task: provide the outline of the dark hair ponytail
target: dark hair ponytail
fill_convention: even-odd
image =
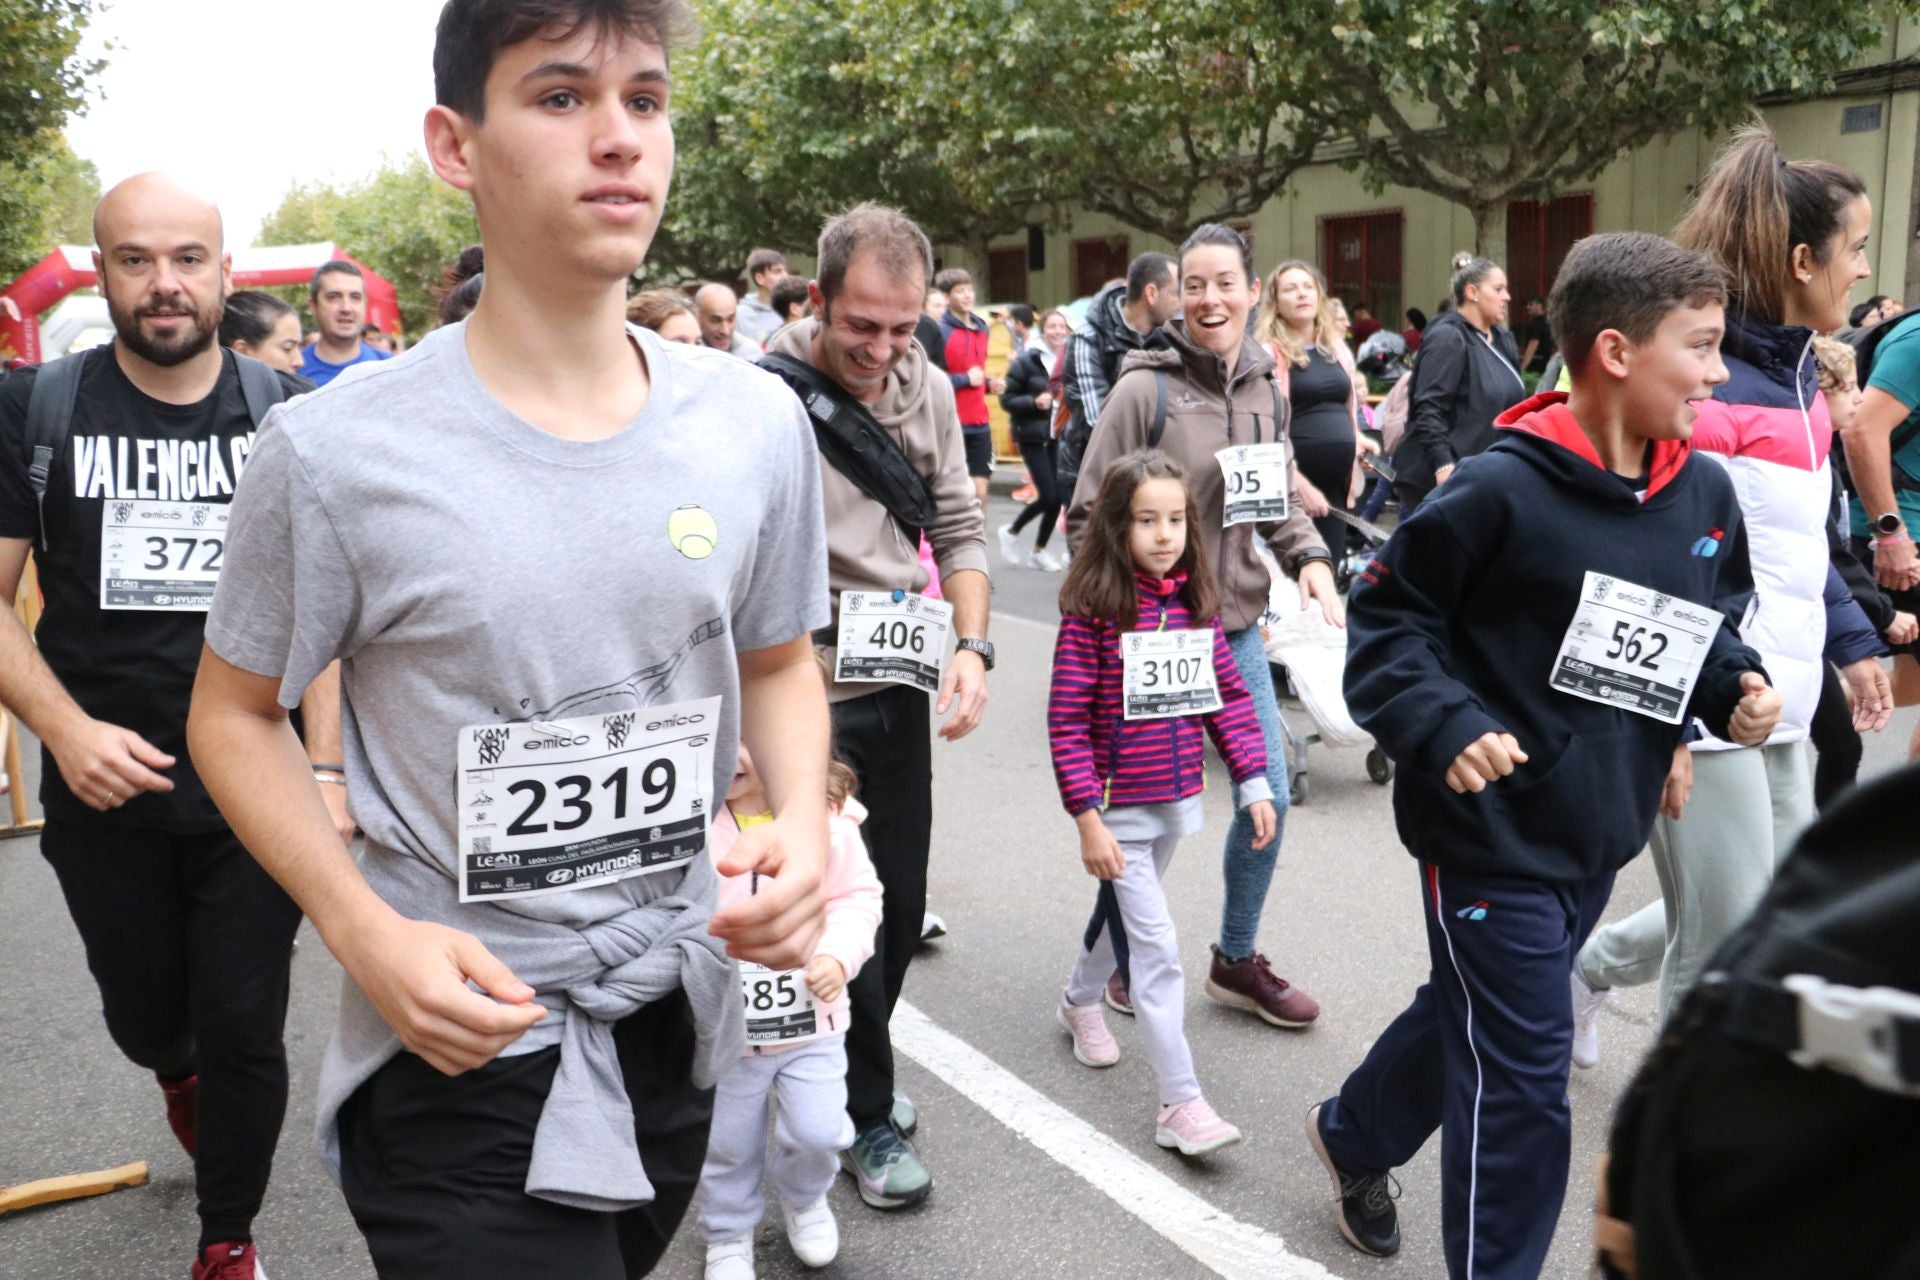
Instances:
[[[259,291],[240,291],[232,294],[225,301],[223,314],[218,329],[219,345],[230,347],[236,341],[244,341],[254,348],[266,341],[283,316],[296,313],[294,307],[275,295]]]
[[[1696,189],[1694,202],[1672,236],[1682,247],[1706,254],[1720,264],[1728,278],[1730,309],[1764,323],[1781,323],[1794,248],[1804,243],[1823,265],[1829,258],[1831,241],[1843,228],[1845,207],[1867,193],[1863,181],[1849,169],[1824,161],[1788,161],[1780,150],[1776,137],[1758,122],[1737,132]]]
[[[1250,282],[1255,278],[1252,249],[1246,238],[1230,227],[1216,223],[1206,223],[1196,228],[1181,245],[1178,256],[1181,263],[1189,252],[1200,247],[1213,246],[1233,248],[1240,257],[1245,278]]]
[[[476,307],[484,282],[484,255],[482,245],[475,244],[463,250],[454,264],[443,269],[441,285],[432,291],[439,299],[437,319],[444,326],[465,319]]]

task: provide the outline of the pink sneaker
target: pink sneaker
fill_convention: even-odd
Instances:
[[[1096,1068],[1110,1067],[1119,1060],[1119,1049],[1105,1023],[1099,1004],[1082,1007],[1072,1006],[1063,996],[1057,1012],[1060,1025],[1071,1035],[1074,1056],[1083,1065]]]
[[[1157,1114],[1155,1141],[1160,1147],[1179,1150],[1183,1155],[1194,1156],[1205,1154],[1239,1143],[1243,1136],[1237,1128],[1221,1118],[1202,1097],[1196,1097],[1186,1102],[1160,1108]]]

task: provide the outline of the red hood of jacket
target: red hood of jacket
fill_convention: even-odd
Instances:
[[[1567,406],[1569,395],[1563,392],[1543,392],[1510,408],[1495,419],[1494,427],[1525,433],[1555,443],[1604,471],[1605,466],[1592,442]],[[1677,476],[1692,451],[1688,440],[1663,439],[1652,441],[1652,459],[1646,496],[1651,497]]]

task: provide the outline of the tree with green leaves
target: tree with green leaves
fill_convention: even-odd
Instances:
[[[295,185],[263,223],[255,243],[269,245],[332,241],[394,284],[407,333],[418,336],[433,326],[437,304],[430,290],[463,249],[480,238],[469,196],[442,183],[422,156],[391,162],[364,179],[340,185],[317,183]]]
[[[1094,9],[1079,3],[1004,4],[994,0],[848,0],[864,30],[887,32],[874,52],[895,109],[973,201],[996,196],[1056,210],[1073,203],[1175,243],[1200,222],[1247,219],[1275,197],[1313,156],[1329,126],[1296,105],[1321,91],[1317,69],[1293,56],[1290,7],[1267,0],[1217,0],[1168,4],[1161,0],[1113,0]]]
[[[75,155],[63,134],[55,130],[46,135],[33,153],[0,165],[0,284],[17,276],[60,244],[92,244],[91,214],[101,194],[98,173],[93,164]]]
[[[0,0],[0,165],[15,165],[32,159],[63,126],[68,116],[84,111],[87,80],[98,75],[105,63],[79,57],[79,44],[94,10],[92,0]]]
[[[803,252],[813,245],[826,218],[866,199],[904,208],[938,241],[984,244],[986,237],[1023,225],[1030,210],[1026,198],[968,182],[901,111],[902,85],[885,73],[882,45],[901,36],[901,0],[888,0],[879,13],[865,4],[830,0],[703,0],[697,5],[703,39],[675,62],[674,107],[677,149],[675,184],[647,268],[650,277],[734,279],[751,248],[762,245]]]
[[[1513,199],[1543,199],[1595,175],[1619,155],[1691,125],[1714,131],[1747,116],[1755,99],[1769,91],[1813,92],[1879,42],[1888,10],[1853,0],[1746,0],[1728,5],[1630,0],[1610,5],[1581,0],[1330,0],[1326,4],[1276,6],[1292,27],[1284,47],[1319,79],[1318,102],[1297,104],[1320,115],[1369,181],[1431,192],[1472,211],[1478,252],[1500,259],[1505,255],[1505,209]],[[1900,13],[1920,8],[1902,0]]]

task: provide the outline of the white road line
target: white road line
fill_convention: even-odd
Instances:
[[[922,1012],[902,1000],[891,1021],[892,1045],[1211,1270],[1227,1280],[1338,1280],[1326,1267],[1288,1252],[1281,1237],[1234,1219],[1154,1168],[963,1041],[937,1026]]]

